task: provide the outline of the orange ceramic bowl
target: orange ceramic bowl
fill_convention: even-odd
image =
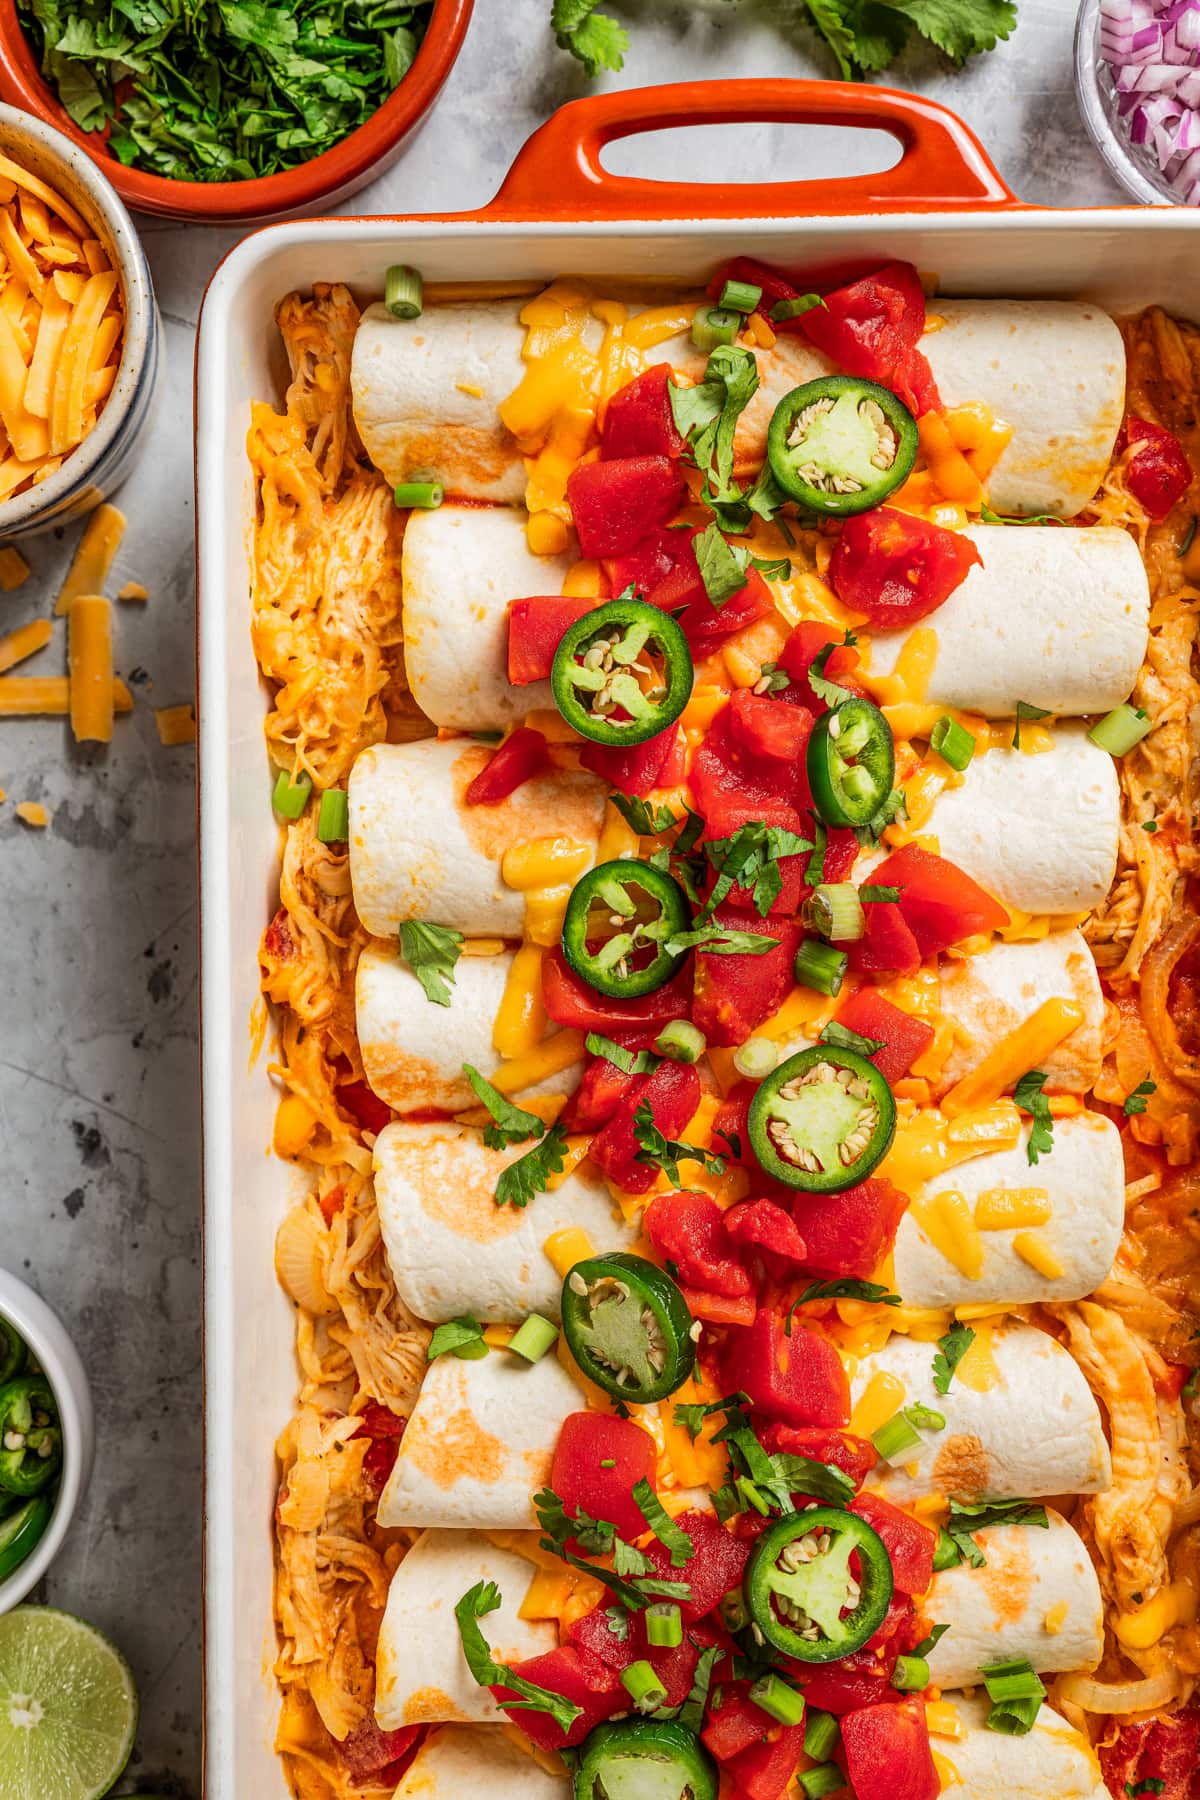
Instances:
[[[15,0],[0,0],[0,98],[39,118],[72,139],[91,156],[129,207],[154,216],[215,225],[245,225],[302,216],[348,197],[390,166],[433,104],[459,53],[471,16],[474,0],[435,0],[427,30],[411,69],[391,96],[363,125],[325,153],[292,169],[253,180],[212,183],[177,181],[127,167],[108,153],[103,136],[80,132],[41,75],[33,48],[18,20]]]

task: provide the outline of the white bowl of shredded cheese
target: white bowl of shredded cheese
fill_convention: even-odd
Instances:
[[[60,132],[12,107],[0,104],[0,538],[20,537],[81,516],[110,495],[128,472],[145,431],[158,370],[159,323],[146,256],[122,201],[91,159]]]

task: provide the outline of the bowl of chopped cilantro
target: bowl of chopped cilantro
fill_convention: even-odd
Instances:
[[[389,165],[435,101],[464,40],[474,0],[0,0],[0,96],[68,134],[90,154],[131,208],[159,216],[220,224],[242,224],[301,215],[349,196]]]

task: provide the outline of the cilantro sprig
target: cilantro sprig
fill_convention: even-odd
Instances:
[[[492,1122],[483,1128],[484,1143],[495,1149],[503,1149],[511,1145],[543,1137],[547,1126],[538,1116],[516,1106],[470,1064],[463,1063],[463,1071],[475,1095],[490,1115]]]
[[[691,1161],[708,1168],[717,1176],[724,1174],[728,1163],[728,1156],[682,1141],[668,1139],[656,1126],[649,1104],[643,1101],[634,1111],[634,1135],[638,1145],[635,1160],[650,1167],[662,1170],[676,1188],[680,1185],[679,1164],[684,1161]]]
[[[478,1621],[501,1606],[502,1597],[496,1583],[482,1580],[460,1598],[454,1610],[465,1660],[476,1683],[482,1687],[501,1685],[520,1696],[517,1700],[505,1703],[515,1709],[547,1712],[566,1737],[583,1709],[565,1698],[518,1675],[508,1664],[495,1661]]]
[[[1044,1505],[1019,1498],[969,1503],[952,1500],[945,1529],[959,1553],[959,1559],[976,1568],[986,1567],[986,1558],[974,1535],[990,1526],[1022,1524],[1048,1529],[1049,1521]]]
[[[411,921],[400,924],[399,935],[401,952],[419,981],[428,1001],[446,1007],[451,1005],[450,989],[455,983],[455,969],[460,956],[464,939],[463,934],[455,929],[424,921]]]
[[[947,1396],[956,1370],[972,1344],[976,1335],[973,1328],[957,1320],[939,1340],[933,1363],[933,1376],[935,1391],[941,1396]]]
[[[1027,1147],[1027,1161],[1032,1166],[1037,1164],[1041,1155],[1050,1154],[1054,1148],[1053,1121],[1048,1098],[1043,1091],[1047,1076],[1042,1070],[1032,1070],[1025,1073],[1016,1084],[1013,1096],[1015,1105],[1032,1118],[1033,1123]]]
[[[551,1177],[562,1172],[565,1165],[566,1147],[566,1134],[561,1124],[555,1124],[545,1134],[541,1142],[502,1171],[497,1183],[495,1198],[497,1206],[511,1205],[522,1209],[539,1193],[545,1190]]]

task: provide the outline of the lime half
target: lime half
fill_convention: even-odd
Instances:
[[[96,1629],[66,1613],[49,1608],[25,1606],[0,1618],[0,1800],[99,1800],[120,1777],[132,1752],[139,1706],[131,1672],[120,1652]]]

